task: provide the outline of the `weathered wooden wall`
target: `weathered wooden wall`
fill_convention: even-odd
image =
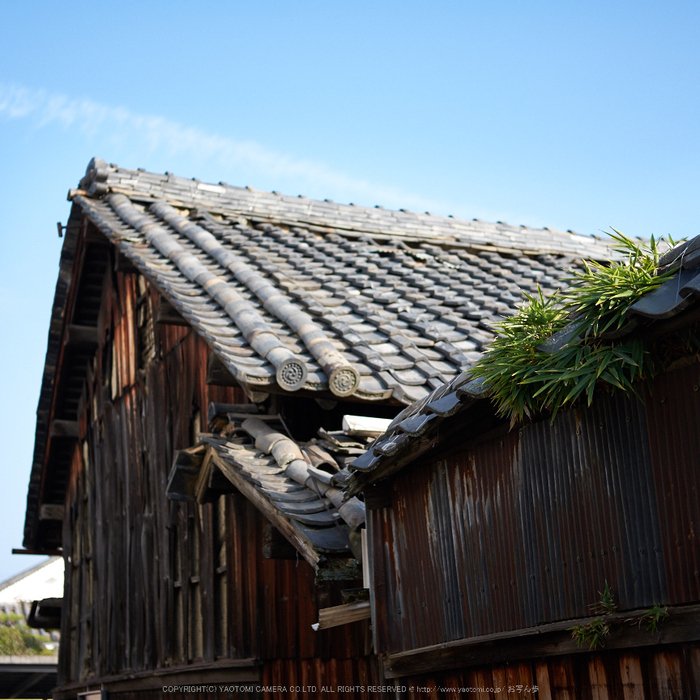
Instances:
[[[265,666],[267,675],[312,674],[315,664],[345,672],[372,676],[378,674],[376,662],[366,656],[369,626],[363,622],[314,634],[310,626],[318,620],[318,607],[340,603],[339,584],[316,587],[312,568],[303,560],[275,560],[262,558],[263,516],[241,495],[233,492],[205,505],[168,501],[165,490],[174,450],[190,446],[200,425],[205,430],[208,402],[245,402],[241,389],[205,385],[208,348],[188,327],[153,324],[157,295],[137,273],[107,271],[99,323],[99,347],[83,394],[80,432],[71,467],[64,536],[67,570],[59,679],[60,685],[200,661],[234,658],[275,659],[278,665]]]

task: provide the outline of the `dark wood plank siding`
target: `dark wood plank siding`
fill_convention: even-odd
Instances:
[[[99,345],[83,395],[80,437],[73,456],[64,530],[64,546],[68,564],[66,593],[70,614],[64,616],[59,679],[60,685],[97,678],[222,658],[252,658],[288,660],[298,676],[316,658],[323,668],[334,659],[360,664],[364,673],[376,674],[376,664],[365,657],[367,622],[314,634],[310,626],[318,619],[318,606],[339,604],[341,583],[316,588],[313,569],[303,560],[274,560],[262,558],[263,516],[237,492],[205,505],[169,501],[164,493],[174,451],[192,445],[198,424],[205,430],[208,402],[245,403],[245,396],[239,388],[207,386],[205,378],[209,347],[188,328],[152,323],[158,296],[136,273],[107,271],[100,317]]]
[[[424,674],[395,679],[396,684],[407,689],[401,697],[420,699],[427,697],[444,698],[470,697],[494,699],[519,697],[543,700],[697,700],[700,696],[700,689],[697,684],[700,650],[696,644],[684,647],[672,646],[662,651],[657,649],[629,652],[600,652],[517,662],[507,665],[495,665],[442,673]]]

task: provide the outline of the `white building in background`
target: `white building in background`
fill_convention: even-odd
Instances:
[[[58,631],[54,629],[41,630],[50,636],[53,643],[45,645],[51,655],[0,656],[0,698],[50,698],[57,681],[57,663],[56,648],[58,644]],[[31,612],[33,602],[53,598],[58,605],[63,595],[64,562],[62,557],[50,557],[45,561],[9,579],[0,583],[0,613],[18,614],[26,618]]]
[[[33,601],[49,598],[62,598],[64,583],[64,561],[62,557],[51,557],[41,563],[5,581],[0,583],[0,611],[5,613],[14,612],[26,616]]]

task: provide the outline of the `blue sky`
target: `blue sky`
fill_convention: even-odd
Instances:
[[[257,2],[94,2],[84,8],[69,2],[0,3],[0,199],[3,215],[0,221],[0,416],[4,434],[3,490],[0,494],[0,581],[35,562],[32,557],[11,557],[10,548],[20,546],[36,410],[60,246],[55,223],[67,221],[66,191],[78,183],[92,155],[125,166],[320,198],[591,233],[613,226],[630,235],[694,236],[698,216],[700,5],[694,2],[496,0],[473,2]]]

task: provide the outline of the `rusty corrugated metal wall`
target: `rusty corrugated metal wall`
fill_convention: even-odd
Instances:
[[[391,485],[391,507],[371,511],[377,643],[379,652],[401,651],[479,635],[531,627],[546,622],[586,617],[607,580],[620,610],[648,608],[655,604],[682,604],[700,600],[700,542],[696,533],[700,517],[700,393],[700,365],[692,364],[659,378],[644,402],[621,394],[597,397],[592,407],[559,413],[553,424],[544,420],[481,444],[466,445],[464,451],[445,460],[423,461],[398,475]]]

